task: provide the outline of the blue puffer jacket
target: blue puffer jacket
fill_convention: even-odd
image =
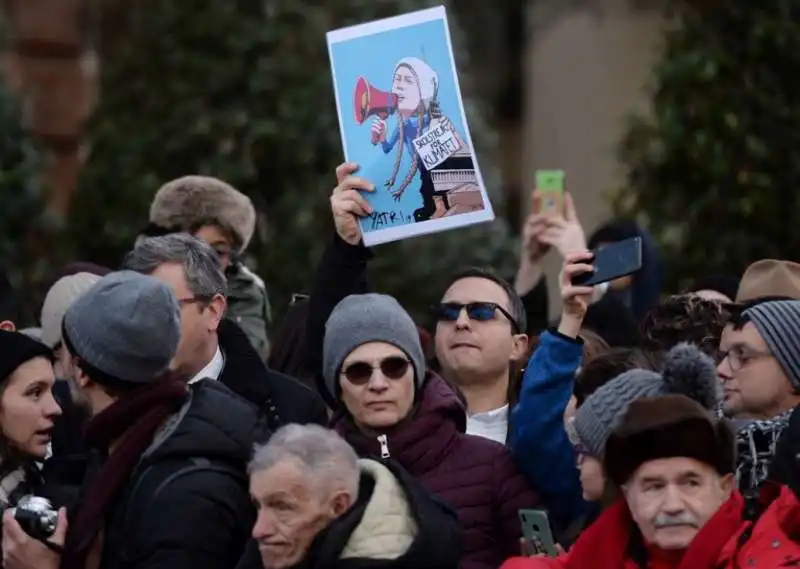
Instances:
[[[524,375],[519,400],[512,412],[510,446],[520,469],[528,478],[531,485],[536,488],[557,527],[565,528],[575,519],[586,512],[587,503],[583,500],[579,476],[572,447],[564,427],[563,414],[573,393],[575,373],[580,366],[583,348],[582,341],[570,338],[553,331],[546,331],[540,337],[538,346],[531,358]]]

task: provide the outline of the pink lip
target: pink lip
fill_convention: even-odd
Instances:
[[[453,349],[458,348],[462,348],[462,347],[478,349],[478,346],[468,343],[463,342],[459,343],[456,343],[451,346]]]

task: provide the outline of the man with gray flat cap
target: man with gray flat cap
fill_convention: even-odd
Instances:
[[[216,382],[201,382],[191,387],[168,371],[180,338],[180,305],[169,286],[154,278],[129,271],[119,271],[103,277],[68,309],[63,321],[62,338],[69,355],[70,378],[92,414],[85,433],[93,454],[78,504],[69,514],[66,541],[60,554],[18,532],[4,531],[3,547],[10,547],[20,565],[45,569],[88,569],[103,567],[194,569],[228,569],[236,564],[247,541],[255,516],[249,500],[246,467],[253,443],[263,440],[257,409]]]

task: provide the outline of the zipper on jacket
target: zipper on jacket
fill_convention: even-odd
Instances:
[[[387,435],[383,434],[376,437],[380,445],[381,455],[381,459],[385,460],[386,459],[390,458],[390,454],[388,446],[388,439]]]

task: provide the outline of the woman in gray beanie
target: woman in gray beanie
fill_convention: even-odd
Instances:
[[[606,383],[589,396],[577,410],[571,425],[571,438],[575,445],[578,456],[577,462],[586,499],[595,500],[603,493],[603,498],[612,498],[616,490],[608,485],[601,464],[605,454],[606,441],[622,420],[630,404],[641,398],[672,394],[684,395],[696,401],[711,412],[721,403],[722,391],[713,360],[692,344],[682,343],[671,349],[666,355],[660,373],[651,370],[635,369],[626,372]]]
[[[323,349],[324,386],[331,400],[338,403],[333,428],[353,446],[361,457],[396,461],[433,494],[457,509],[463,532],[462,569],[495,569],[508,557],[519,553],[520,524],[518,510],[537,506],[538,500],[504,446],[488,439],[466,435],[466,412],[455,392],[443,379],[427,370],[418,331],[412,319],[393,297],[377,294],[349,295],[337,305],[327,321]]]

